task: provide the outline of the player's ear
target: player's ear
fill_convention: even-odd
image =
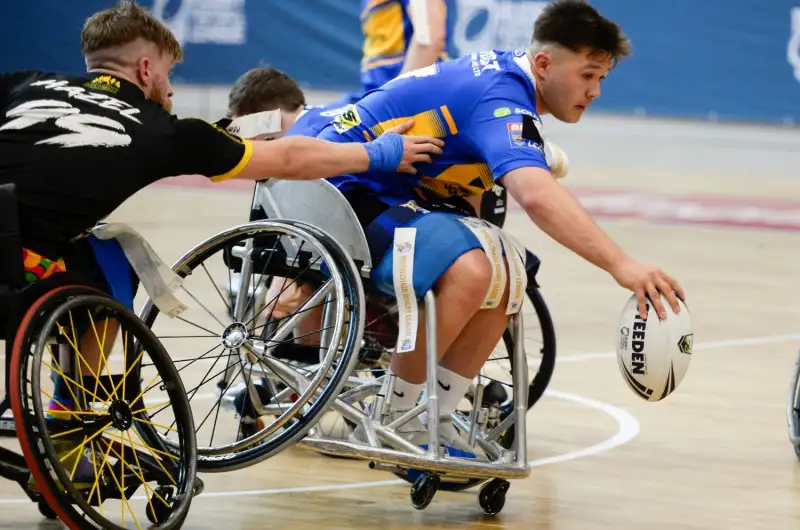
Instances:
[[[144,87],[148,87],[152,83],[153,77],[152,66],[153,68],[152,61],[147,57],[142,57],[138,60],[137,67],[137,78],[140,84]]]
[[[550,54],[543,51],[539,51],[534,55],[533,60],[533,68],[534,72],[543,77],[547,74],[552,64],[552,58]]]

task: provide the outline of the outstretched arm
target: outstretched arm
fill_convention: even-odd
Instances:
[[[650,299],[662,319],[667,315],[658,292],[663,293],[675,313],[680,312],[675,293],[684,300],[684,293],[678,282],[656,267],[633,260],[597,225],[586,210],[574,196],[556,181],[548,170],[537,167],[521,167],[511,171],[502,179],[509,193],[522,207],[534,223],[555,240],[593,264],[608,272],[622,286],[636,293],[642,318],[646,317],[646,295]]]
[[[409,122],[389,130],[372,142],[364,143],[336,143],[314,138],[291,136],[268,142],[252,142],[252,154],[249,161],[235,178],[257,180],[267,177],[300,180],[326,178],[348,173],[360,173],[368,170],[415,173],[414,163],[431,162],[431,154],[441,154],[442,141],[436,138],[417,136],[399,136],[408,130],[413,122]]]

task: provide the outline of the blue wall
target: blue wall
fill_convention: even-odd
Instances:
[[[594,0],[594,4],[605,14],[619,22],[632,39],[635,53],[608,78],[596,108],[625,113],[641,110],[652,115],[706,118],[713,114],[721,119],[800,123],[800,0]],[[306,86],[344,91],[357,89],[361,39],[358,20],[359,0],[141,0],[167,20],[186,47],[186,61],[176,69],[176,82],[230,84],[242,71],[266,62],[286,71]],[[84,18],[94,11],[114,4],[114,0],[41,0],[5,1],[0,19],[0,70],[27,68],[80,71],[83,67],[79,46],[79,31]],[[526,45],[541,3],[528,0],[450,0],[454,15],[451,52],[457,55],[487,48],[514,48]],[[793,33],[792,10],[798,8]]]

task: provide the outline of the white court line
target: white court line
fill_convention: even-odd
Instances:
[[[760,345],[772,344],[796,341],[800,341],[800,333],[791,334],[771,335],[766,336],[712,341],[698,343],[693,346],[693,350],[703,350],[718,349],[726,347],[736,347]],[[617,352],[605,352],[601,353],[591,353],[579,354],[557,357],[556,363],[568,363],[585,361],[604,358],[609,358],[615,356]]]
[[[624,410],[602,402],[581,396],[555,391],[545,391],[546,395],[575,402],[601,411],[613,417],[618,422],[618,431],[614,436],[595,445],[568,453],[530,461],[529,466],[535,467],[572,460],[605,452],[625,444],[634,439],[639,433],[639,423],[631,414]],[[333,491],[391,486],[405,484],[403,480],[378,481],[262,490],[214,492],[205,492],[198,497],[217,497],[269,495],[295,493]],[[694,350],[706,350],[730,347],[770,344],[800,340],[800,333],[787,334],[704,342],[695,344]],[[558,358],[558,362],[578,362],[615,356],[615,352],[609,353],[592,353],[571,355]],[[0,499],[0,505],[32,502],[27,498],[17,498],[15,499]]]
[[[631,441],[637,436],[640,430],[640,424],[633,415],[622,409],[596,400],[573,394],[557,391],[546,391],[546,395],[560,399],[566,400],[598,410],[612,417],[618,424],[617,432],[611,437],[595,445],[558,455],[533,460],[528,462],[530,467],[537,467],[564,462],[608,451]],[[383,487],[407,484],[403,479],[381,481],[371,481],[352,483],[272,489],[254,490],[239,490],[216,492],[204,492],[196,498],[215,498],[249,496],[260,496],[297,493],[307,493]],[[5,504],[30,503],[30,498],[17,498],[15,499],[0,499],[0,505]],[[131,500],[147,500],[146,496],[135,496]]]

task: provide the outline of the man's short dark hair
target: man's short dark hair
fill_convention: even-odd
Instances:
[[[631,45],[629,39],[622,31],[619,25],[603,16],[585,0],[555,0],[544,8],[534,25],[533,42],[541,44],[556,44],[575,52],[589,50],[593,53],[603,53],[611,56],[614,65],[622,58],[631,54]]]
[[[295,81],[283,72],[275,68],[266,66],[252,69],[239,77],[230,91],[229,96],[228,112],[230,117],[240,116],[268,110],[279,109],[289,111],[293,111],[306,104],[303,92]]]

